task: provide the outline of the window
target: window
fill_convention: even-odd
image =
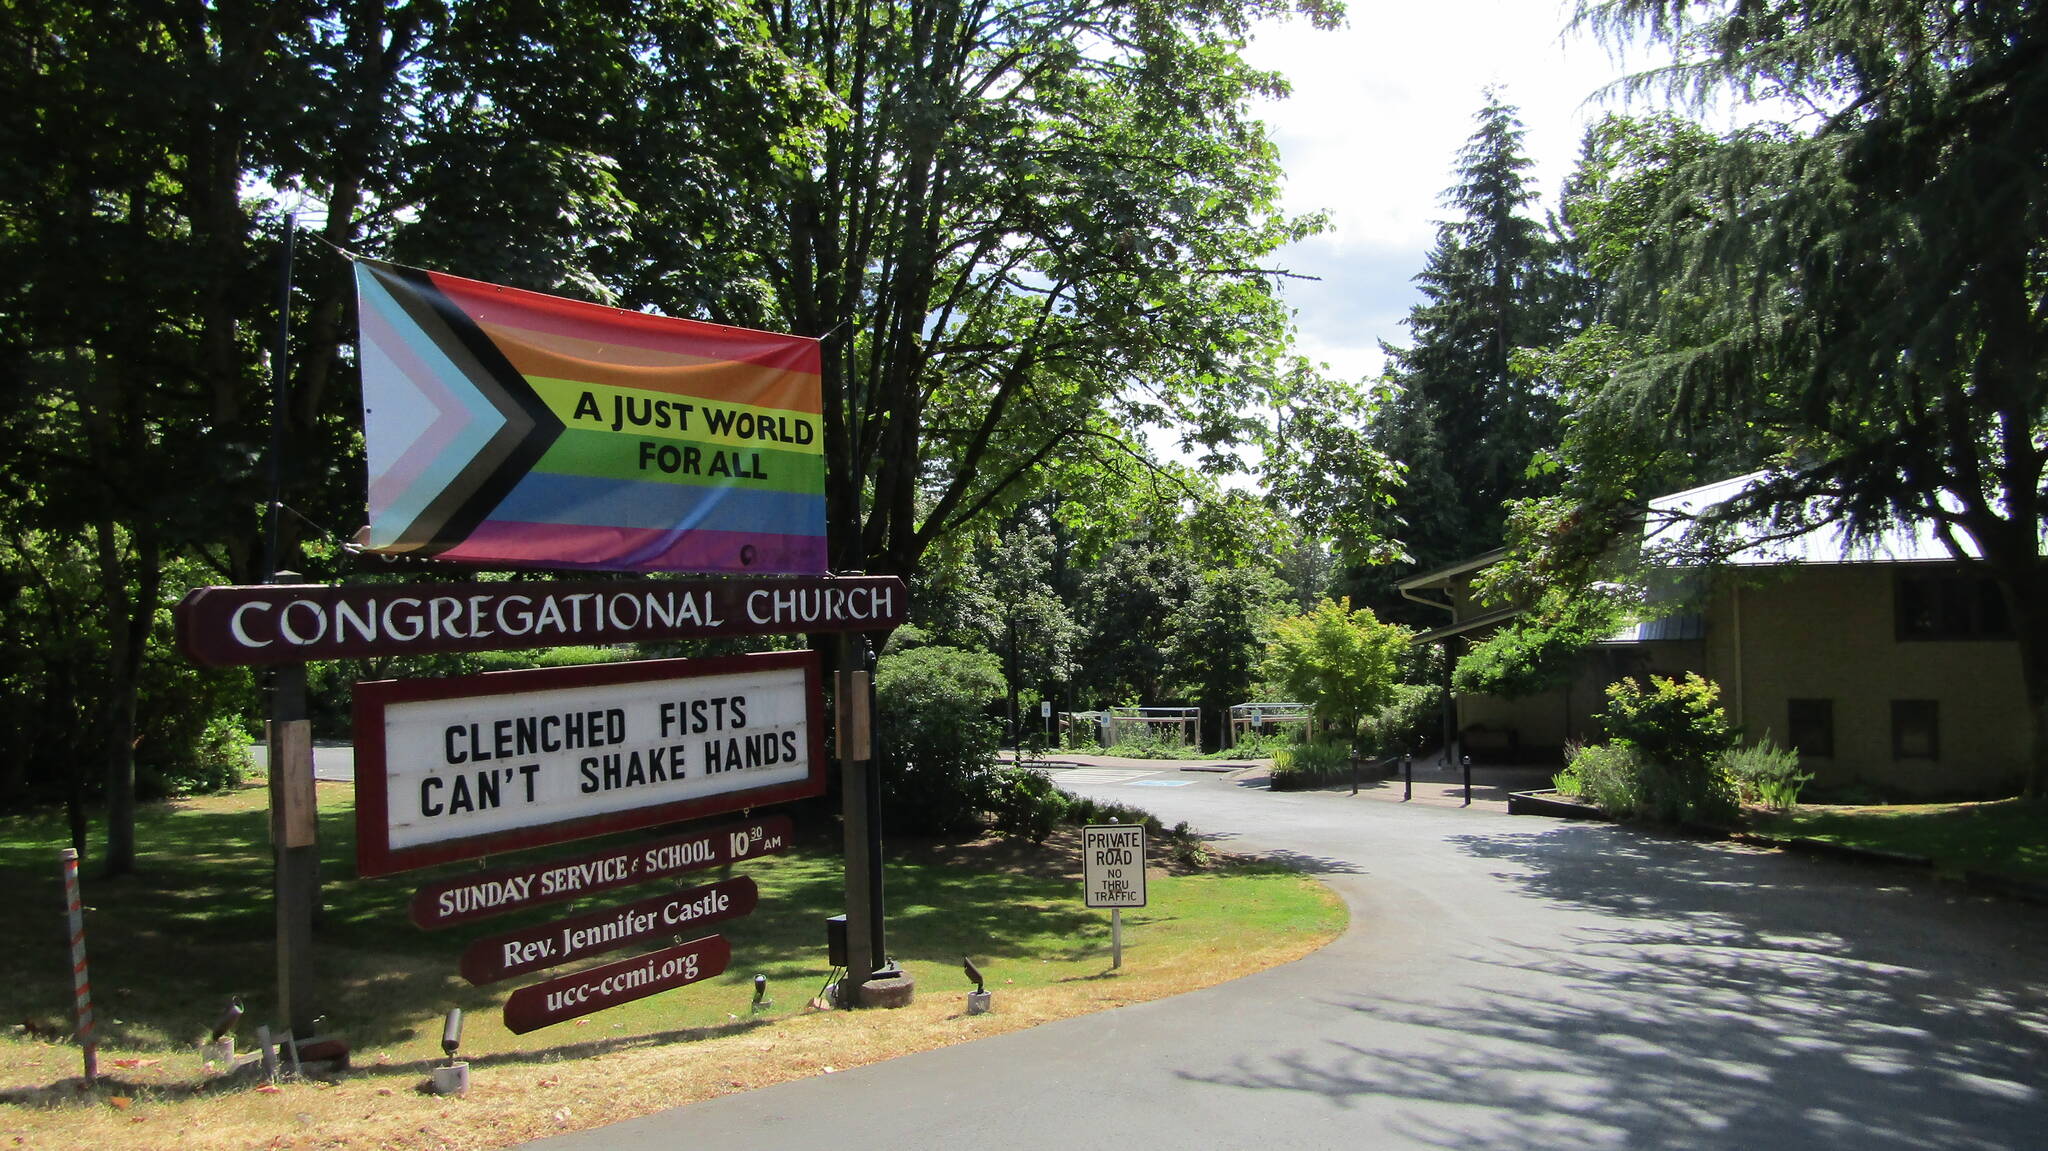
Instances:
[[[1789,746],[1797,750],[1802,757],[1830,758],[1834,756],[1834,729],[1831,699],[1789,699],[1787,731]]]
[[[1929,572],[1902,572],[1897,576],[1895,597],[1897,637],[1900,641],[1942,640],[2005,639],[2013,637],[2003,594],[1996,581],[1987,576],[1950,570]]]
[[[1938,704],[1932,700],[1893,700],[1891,706],[1893,755],[1895,759],[1935,759],[1939,757]]]

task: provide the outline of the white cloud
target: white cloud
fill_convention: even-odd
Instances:
[[[1486,86],[1497,85],[1506,101],[1519,108],[1542,209],[1554,208],[1557,190],[1576,157],[1584,128],[1607,109],[1593,95],[1624,72],[1604,48],[1583,34],[1563,35],[1572,4],[1527,0],[1429,0],[1423,3],[1355,3],[1348,28],[1321,33],[1301,21],[1261,27],[1247,55],[1254,65],[1287,75],[1294,95],[1259,108],[1278,147],[1287,176],[1283,202],[1290,212],[1326,211],[1332,230],[1285,252],[1287,266],[1323,279],[1288,283],[1286,297],[1297,310],[1301,350],[1351,380],[1379,374],[1379,340],[1406,344],[1405,315],[1416,297],[1411,281],[1434,242],[1443,191],[1454,181],[1458,152],[1471,134]]]

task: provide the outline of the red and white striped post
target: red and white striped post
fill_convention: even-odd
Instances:
[[[77,850],[65,847],[60,854],[70,936],[70,949],[74,972],[75,1006],[77,1021],[77,1035],[83,1049],[83,1076],[88,1087],[97,1080],[97,1042],[95,1036],[85,944]]]

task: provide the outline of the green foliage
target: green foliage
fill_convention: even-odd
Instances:
[[[1582,748],[1556,779],[1558,791],[1590,802],[1611,817],[1674,824],[1733,825],[1739,813],[1735,783],[1717,761],[1682,770],[1654,761],[1632,744],[1619,742]]]
[[[909,834],[948,834],[976,828],[985,795],[982,780],[994,762],[1001,729],[988,716],[988,708],[1002,697],[1004,683],[994,656],[941,646],[927,646],[886,654],[877,662],[876,690],[881,726],[881,775],[885,828]]]
[[[1005,837],[1042,843],[1067,815],[1070,802],[1065,793],[1058,790],[1045,772],[1025,767],[1003,766],[989,772],[985,779],[987,810],[991,813],[993,830]]]
[[[1391,702],[1410,631],[1398,625],[1381,623],[1369,609],[1351,610],[1349,601],[1325,600],[1309,613],[1277,620],[1265,667],[1266,678],[1287,698],[1310,704],[1320,724],[1349,738],[1356,735],[1362,720]]]
[[[1079,652],[1076,685],[1082,698],[1110,702],[1132,697],[1148,705],[1168,699],[1176,615],[1186,609],[1201,582],[1190,552],[1152,536],[1137,536],[1112,544],[1081,578],[1076,613],[1085,633]]]
[[[1586,648],[1617,631],[1626,616],[1613,598],[1592,593],[1573,596],[1554,590],[1535,606],[1476,645],[1457,661],[1451,683],[1456,692],[1514,699],[1542,693],[1570,682],[1578,674]]]
[[[1335,739],[1320,739],[1315,741],[1297,743],[1281,749],[1274,754],[1271,776],[1271,788],[1277,791],[1309,789],[1350,778],[1350,758],[1354,750],[1349,740]]]
[[[552,668],[620,662],[644,657],[629,646],[571,646],[559,648],[476,653],[476,663],[478,671],[520,670],[538,668]]]
[[[1262,471],[1269,497],[1292,512],[1303,531],[1316,540],[1328,540],[1334,554],[1353,564],[1396,562],[1402,557],[1394,508],[1401,485],[1401,468],[1357,417],[1372,407],[1366,389],[1326,379],[1297,364],[1283,402],[1275,404],[1278,433],[1263,460]],[[1326,578],[1310,590],[1305,606],[1328,591]]]
[[[1629,745],[1590,745],[1578,749],[1555,779],[1555,785],[1561,794],[1577,797],[1592,804],[1611,817],[1628,818],[1636,815],[1641,803],[1640,778],[1644,763],[1643,757]]]
[[[1427,568],[1484,551],[1500,542],[1503,501],[1548,491],[1555,479],[1529,472],[1533,453],[1554,446],[1558,408],[1553,388],[1514,369],[1514,349],[1550,343],[1571,311],[1554,241],[1527,211],[1537,196],[1526,175],[1530,162],[1522,151],[1523,130],[1515,110],[1489,91],[1472,137],[1459,155],[1458,183],[1445,196],[1456,215],[1439,227],[1437,243],[1417,279],[1423,298],[1407,318],[1414,342],[1409,348],[1389,348],[1394,393],[1372,416],[1371,441],[1406,469],[1396,503],[1403,541],[1416,566]]]
[[[1225,568],[1203,573],[1189,598],[1171,614],[1165,654],[1172,672],[1171,681],[1184,697],[1211,717],[1225,715],[1228,708],[1251,695],[1271,631],[1271,620],[1288,599],[1286,585],[1261,567]]]
[[[1646,759],[1682,772],[1710,769],[1739,741],[1739,735],[1729,726],[1719,702],[1719,686],[1693,672],[1680,679],[1651,675],[1647,684],[1635,679],[1618,680],[1607,688],[1607,708],[1595,716],[1612,738],[1636,749]]]
[[[1186,741],[1178,727],[1172,725],[1120,723],[1117,727],[1117,742],[1104,750],[1104,754],[1133,758],[1160,759],[1188,759],[1201,758],[1200,745]]]
[[[1719,762],[1721,768],[1734,783],[1742,801],[1761,805],[1775,811],[1786,811],[1797,805],[1800,792],[1813,775],[1799,771],[1799,759],[1796,749],[1781,749],[1767,738],[1751,746],[1731,749],[1723,754]]]
[[[1439,688],[1429,684],[1402,683],[1393,685],[1390,701],[1366,717],[1361,725],[1359,744],[1366,755],[1378,757],[1414,751],[1436,727],[1442,697]]]
[[[1287,729],[1268,732],[1248,731],[1234,744],[1219,753],[1220,758],[1239,759],[1253,759],[1274,757],[1282,750],[1302,742],[1302,732],[1292,724]]]

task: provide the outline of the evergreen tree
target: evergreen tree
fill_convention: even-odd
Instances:
[[[1486,550],[1499,544],[1505,499],[1531,494],[1534,485],[1526,473],[1533,453],[1554,441],[1557,415],[1555,398],[1537,382],[1515,372],[1511,360],[1517,348],[1546,344],[1557,334],[1569,311],[1557,244],[1528,210],[1538,194],[1526,175],[1530,162],[1522,151],[1523,130],[1514,109],[1489,90],[1474,133],[1460,154],[1459,179],[1445,197],[1458,216],[1441,224],[1436,245],[1417,279],[1424,298],[1407,319],[1415,343],[1406,349],[1389,347],[1393,390],[1373,421],[1373,438],[1381,450],[1404,465],[1405,483],[1396,506],[1409,556],[1422,569]]]
[[[1832,519],[1868,536],[1902,521],[1929,525],[1959,559],[1976,552],[2006,592],[2034,724],[2030,793],[2048,793],[2048,563],[2040,543],[2048,501],[2048,312],[2041,306],[2048,219],[2048,26],[2034,2],[1753,0],[1707,4],[1676,0],[1586,0],[1581,19],[1618,37],[1642,30],[1688,60],[1651,77],[1696,94],[1788,95],[1822,111],[1808,128],[1769,139],[1737,138],[1674,171],[1659,202],[1659,219],[1670,219],[1704,195],[1726,204],[1701,227],[1654,233],[1615,290],[1616,311],[1673,349],[1631,364],[1615,378],[1641,419],[1696,437],[1736,413],[1777,450],[1772,476],[1724,509],[1733,517],[1772,515],[1785,527]],[[1702,326],[1701,300],[1719,310]]]

